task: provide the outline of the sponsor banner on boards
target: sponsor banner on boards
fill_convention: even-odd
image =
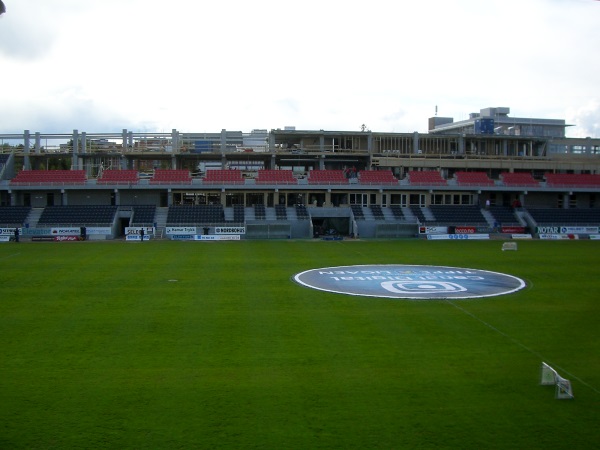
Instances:
[[[0,228],[0,235],[5,236],[7,235],[14,236],[15,230],[15,228],[13,227],[11,228]],[[22,228],[19,228],[19,234],[23,234]]]
[[[531,234],[513,234],[511,235],[512,239],[531,239],[533,238]]]
[[[22,231],[22,235],[27,236],[48,236],[52,234],[52,230],[49,228],[23,228]]]
[[[0,235],[0,242],[9,242],[11,238],[10,236],[6,235]]]
[[[536,228],[536,234],[548,234],[546,235],[555,234],[597,234],[599,231],[599,227],[591,226],[548,226],[546,227],[540,226]]]
[[[110,227],[86,227],[86,234],[89,235],[111,235],[112,231]]]
[[[579,235],[569,234],[540,234],[538,239],[545,240],[574,240],[579,239]]]
[[[220,235],[238,235],[245,234],[245,227],[215,227],[215,234]]]
[[[431,234],[427,235],[427,240],[484,240],[489,239],[489,234],[466,234]]]
[[[50,234],[54,236],[72,236],[79,235],[81,231],[81,227],[64,227],[62,228],[51,228],[51,232]]]
[[[195,235],[197,230],[196,231],[196,227],[190,227],[180,226],[178,227],[166,227],[166,234],[169,235]]]
[[[155,227],[126,227],[125,230],[125,235],[128,236],[132,235],[130,236],[140,235],[142,229],[144,230],[144,234],[147,235],[154,235],[155,231]]]
[[[525,233],[525,227],[515,226],[502,226],[501,229],[501,233],[510,234],[521,234]]]
[[[186,241],[194,240],[195,236],[196,235],[191,234],[187,234],[181,235],[172,234],[168,236],[172,240],[188,240]]]
[[[46,235],[59,236],[73,236],[81,234],[81,227],[70,227],[68,228],[47,228],[43,229],[31,228],[19,228],[19,234],[26,236],[42,236]],[[86,227],[86,235],[109,235],[113,232],[110,227]],[[0,235],[14,235],[14,228],[0,228]]]
[[[138,234],[129,234],[127,235],[126,236],[126,241],[140,241],[142,240],[142,236]],[[147,234],[146,233],[143,237],[143,241],[147,241],[151,240],[151,235]]]
[[[599,227],[589,226],[564,226],[559,228],[561,229],[560,234],[595,234],[599,232]]]
[[[456,234],[475,234],[477,230],[476,227],[468,226],[455,226],[454,229]]]
[[[196,235],[195,237],[194,235],[194,240],[199,241],[220,241],[237,240],[241,240],[240,235]]]
[[[419,233],[422,234],[447,234],[448,232],[448,227],[443,227],[437,226],[439,227],[431,226],[422,226],[420,227],[419,228]]]

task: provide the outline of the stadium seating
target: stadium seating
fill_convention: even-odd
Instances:
[[[535,187],[539,187],[539,182],[534,179],[531,173],[519,172],[509,173],[511,172],[504,172],[499,175],[501,180],[505,186],[512,186]]]
[[[509,207],[505,206],[491,206],[488,208],[493,217],[499,224],[506,225],[521,225],[517,217],[516,217],[514,208]]]
[[[399,220],[404,220],[405,218],[404,214],[402,210],[401,206],[397,205],[392,205],[390,208],[395,218]]]
[[[442,185],[447,185],[447,181],[442,178],[441,174],[438,171],[432,170],[430,171],[408,171],[408,178],[410,185],[429,185],[433,186]]]
[[[11,180],[11,184],[16,185],[41,185],[45,184],[56,185],[72,185],[85,184],[86,180],[86,172],[83,170],[22,170]]]
[[[114,222],[118,206],[102,205],[70,205],[68,206],[47,206],[43,211],[37,224],[49,226],[51,225],[58,226],[72,225],[81,226],[87,225],[108,226]]]
[[[153,224],[154,222],[156,207],[155,205],[137,205],[132,208],[133,209],[132,224],[137,224],[135,225],[140,226],[143,224]]]
[[[31,210],[31,207],[21,206],[7,206],[5,207],[0,207],[0,226],[4,227],[15,226],[22,226],[25,222],[25,221]]]
[[[600,208],[571,208],[567,209],[557,208],[528,208],[527,211],[538,225],[585,225],[600,226]]]
[[[236,169],[225,170],[221,169],[212,169],[207,171],[203,181],[204,184],[244,184],[244,179],[243,179],[241,171]]]
[[[309,219],[309,215],[307,209],[305,205],[297,205],[295,206],[296,210],[296,214],[298,219],[300,220],[304,220]]]
[[[357,205],[353,204],[352,206],[351,204],[351,208],[353,215],[356,220],[364,220],[365,216],[361,205]]]
[[[376,220],[385,220],[385,217],[381,206],[379,205],[372,205],[371,204],[370,209],[373,215]]]
[[[160,169],[156,169],[153,176],[150,180],[150,184],[192,184],[192,179],[189,170],[178,170]]]
[[[398,181],[390,170],[383,170],[379,171],[371,170],[368,170],[359,172],[358,177],[360,183],[363,184],[388,185],[393,185],[398,184]]]
[[[435,218],[434,222],[446,225],[487,225],[487,222],[479,207],[474,205],[430,205],[429,208]]]
[[[121,170],[107,169],[102,172],[102,176],[97,179],[97,184],[137,184],[139,181],[139,174],[137,170]]]
[[[264,205],[262,204],[255,204],[254,207],[255,218],[258,220],[264,220],[266,217],[266,209]]]
[[[487,173],[483,172],[470,172],[460,171],[455,173],[455,177],[458,185],[465,186],[494,186],[494,181],[488,177]]]
[[[256,184],[297,184],[297,180],[294,176],[292,170],[279,170],[263,169],[259,169],[256,180]]]
[[[237,204],[239,205],[234,205],[233,209],[234,211],[234,222],[239,223],[244,223],[245,219],[245,209],[244,205],[241,205]]]
[[[284,205],[275,205],[275,209],[277,220],[287,220],[287,213],[286,206]]]
[[[349,181],[342,170],[312,170],[308,172],[308,184],[348,184]]]
[[[420,206],[416,205],[412,205],[411,204],[410,209],[413,215],[417,218],[418,222],[423,223],[427,222],[427,219]]]
[[[551,173],[546,173],[545,176],[547,187],[589,187],[591,188],[600,187],[600,175],[590,174],[573,174]]]
[[[167,218],[167,225],[171,226],[184,225],[190,225],[216,223],[225,223],[224,211],[222,205],[184,205],[180,206],[173,206],[169,207]]]

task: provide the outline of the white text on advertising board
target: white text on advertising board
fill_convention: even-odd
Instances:
[[[215,234],[221,234],[219,235],[228,234],[245,234],[245,227],[216,227],[215,230]]]

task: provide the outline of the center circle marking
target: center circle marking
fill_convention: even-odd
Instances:
[[[306,287],[328,292],[359,296],[419,300],[454,299],[466,299],[488,297],[509,294],[522,289],[527,285],[522,279],[507,274],[477,269],[427,265],[355,265],[329,267],[307,270],[295,275],[293,280]]]

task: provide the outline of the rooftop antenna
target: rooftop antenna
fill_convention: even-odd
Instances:
[[[435,116],[437,116],[438,112],[438,107],[436,104],[435,109]]]

